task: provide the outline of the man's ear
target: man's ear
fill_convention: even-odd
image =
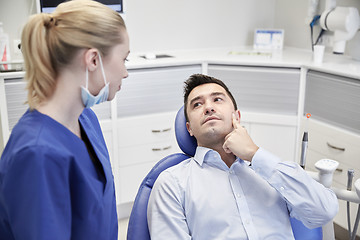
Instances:
[[[240,124],[241,115],[240,110],[236,110],[235,113],[236,119]]]
[[[85,61],[86,67],[87,65],[89,71],[93,71],[98,67],[99,63],[99,51],[97,49],[93,48],[86,50],[85,54],[84,55]]]
[[[190,136],[194,136],[191,129],[190,124],[189,122],[186,122],[186,127],[190,135]]]

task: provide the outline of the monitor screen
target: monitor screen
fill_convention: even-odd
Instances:
[[[39,8],[39,12],[50,13],[54,11],[57,5],[58,5],[61,3],[67,1],[65,0],[38,0]],[[119,13],[123,13],[123,0],[95,0],[111,8]]]

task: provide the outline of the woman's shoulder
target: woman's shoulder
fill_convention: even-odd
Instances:
[[[21,118],[15,126],[12,131],[9,139],[2,155],[9,156],[17,154],[30,154],[32,151],[44,154],[50,154],[64,155],[68,153],[67,149],[74,148],[78,146],[81,140],[62,125],[46,116],[36,111],[27,111]]]

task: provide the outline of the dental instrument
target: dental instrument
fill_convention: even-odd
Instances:
[[[347,190],[350,191],[352,190],[352,183],[354,175],[354,170],[352,169],[348,169],[347,175],[348,179],[347,186]],[[347,217],[348,225],[349,239],[351,239],[352,235],[351,227],[350,210],[350,203],[351,202],[347,201]]]
[[[351,240],[355,240],[356,239],[356,235],[360,219],[360,202],[359,200],[358,210],[355,221],[353,230],[351,235],[351,231],[349,227],[350,234],[350,238]],[[360,178],[356,180],[354,184],[355,188],[357,194],[360,201],[360,183]],[[350,214],[349,211],[348,214]]]
[[[306,155],[308,144],[308,132],[307,128],[309,119],[311,116],[311,114],[309,113],[306,114],[307,119],[305,124],[305,128],[302,141],[301,157],[300,161],[300,165],[304,170],[305,168],[306,159]]]

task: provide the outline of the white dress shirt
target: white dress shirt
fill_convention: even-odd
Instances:
[[[208,240],[216,239],[220,240],[245,239],[255,240],[259,239],[294,239],[290,223],[289,216],[297,218],[310,228],[319,227],[330,221],[336,214],[338,210],[338,202],[336,196],[333,192],[314,180],[297,164],[293,162],[282,162],[275,156],[261,148],[254,155],[251,166],[246,162],[237,158],[230,168],[222,161],[220,155],[215,151],[202,147],[198,147],[195,156],[184,161],[179,164],[168,169],[161,173],[155,183],[148,203],[148,222],[151,240],[175,240],[179,239]]]

